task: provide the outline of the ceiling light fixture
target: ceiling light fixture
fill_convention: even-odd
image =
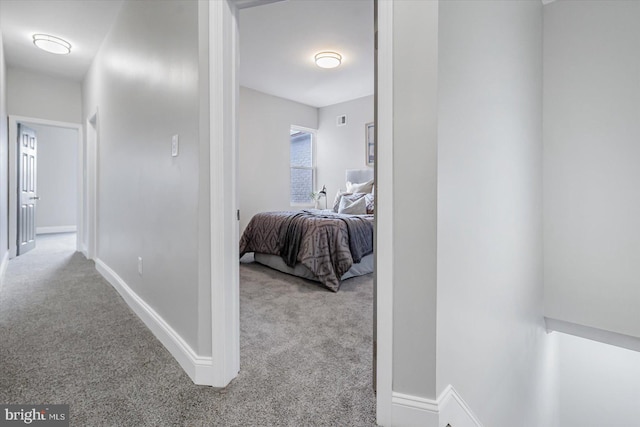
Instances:
[[[71,50],[71,44],[63,39],[53,36],[45,34],[33,34],[33,41],[34,45],[41,49],[54,54],[69,54]]]
[[[338,53],[329,51],[326,51],[315,54],[315,62],[318,67],[325,68],[333,68],[337,67],[341,64],[342,56]]]

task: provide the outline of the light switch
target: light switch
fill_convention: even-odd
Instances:
[[[178,156],[179,148],[179,135],[177,134],[172,136],[171,153],[172,157],[176,157]]]

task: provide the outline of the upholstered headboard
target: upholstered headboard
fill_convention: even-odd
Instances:
[[[346,169],[346,181],[354,183],[362,183],[367,182],[374,179],[374,170],[371,168],[364,169]]]

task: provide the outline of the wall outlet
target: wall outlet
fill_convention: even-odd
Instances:
[[[138,257],[138,272],[141,277],[143,274],[143,261],[142,257]]]
[[[172,158],[173,157],[177,157],[179,152],[179,135],[177,134],[172,136],[171,151]]]

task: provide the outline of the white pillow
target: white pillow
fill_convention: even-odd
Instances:
[[[334,199],[333,206],[334,213],[335,212],[337,212],[341,198],[343,194],[347,194],[340,189],[338,189],[337,193]]]
[[[373,179],[369,181],[364,183],[352,183],[348,181],[346,183],[346,188],[348,193],[371,193],[373,188],[374,183]]]
[[[333,211],[337,213],[339,210],[341,199],[346,198],[349,202],[353,202],[360,198],[365,198],[366,196],[370,196],[370,193],[345,193],[339,191],[336,196],[333,206]],[[367,205],[368,207],[369,200],[367,200]],[[367,212],[369,210],[367,207]]]
[[[352,201],[345,197],[342,197],[340,201],[338,212],[339,213],[343,214],[362,215],[366,214],[366,202],[364,197],[358,199],[354,201]]]

